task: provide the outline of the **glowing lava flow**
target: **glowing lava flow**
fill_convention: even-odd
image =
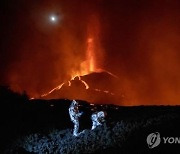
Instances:
[[[76,78],[78,78],[79,81],[84,85],[86,90],[89,89],[90,89],[90,87],[86,81],[82,80],[80,76],[76,76],[74,77],[70,80],[66,82],[61,84],[47,93],[46,93],[40,96],[43,97],[48,96],[48,95],[57,90],[60,90],[64,84],[65,85],[67,82],[69,87],[71,86],[71,82]],[[98,92],[107,93],[105,94],[115,95],[115,94],[106,90],[95,89],[91,89]]]
[[[84,84],[86,89],[89,89],[89,84],[88,86],[87,82],[83,81],[85,80],[82,80],[80,76],[78,76],[80,81]]]
[[[65,83],[63,83],[58,86],[49,91],[49,92],[42,95],[40,96],[43,97],[44,97],[50,94],[54,91],[56,90],[60,90]]]
[[[78,80],[81,81],[81,83],[83,83],[86,89],[89,89],[89,84],[88,86],[87,82],[83,81],[85,80],[82,80],[80,76],[76,76],[74,77],[69,81],[68,82],[70,87],[71,85],[71,81],[75,79],[76,78],[80,79]]]
[[[83,81],[85,80],[82,80],[80,76],[76,76],[74,77],[70,80],[61,84],[58,86],[49,91],[49,92],[42,95],[40,96],[43,97],[48,96],[48,95],[57,90],[60,90],[64,84],[65,85],[67,82],[69,87],[71,86],[71,81],[75,79],[76,77],[80,80],[78,81],[82,81],[80,82],[83,83],[85,87],[85,89],[89,89],[89,84],[88,86],[87,82]],[[31,97],[31,99],[32,99],[32,98]]]

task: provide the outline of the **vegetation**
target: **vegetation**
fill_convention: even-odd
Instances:
[[[86,102],[80,101],[81,108],[84,112],[83,117],[80,121],[81,130],[86,130],[76,138],[72,134],[72,130],[73,126],[68,113],[68,108],[71,102],[70,100],[29,100],[26,94],[16,94],[7,87],[0,87],[1,113],[0,119],[1,123],[1,144],[0,151],[6,153],[37,153],[41,154],[48,153],[56,154],[73,153],[140,153],[149,153],[153,152],[160,153],[168,153],[168,146],[162,145],[158,147],[156,151],[148,148],[146,141],[147,135],[153,132],[157,132],[157,131],[166,136],[178,136],[180,127],[178,124],[180,120],[180,106],[173,107],[171,106],[152,106],[124,107],[112,105],[96,105],[92,106]],[[93,111],[91,110],[102,110],[107,112],[106,122],[92,131],[90,130],[91,124],[90,116]],[[173,150],[175,150],[174,146]]]

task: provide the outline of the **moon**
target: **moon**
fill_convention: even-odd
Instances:
[[[50,21],[50,22],[55,23],[58,21],[58,17],[54,15],[52,15],[49,17]]]

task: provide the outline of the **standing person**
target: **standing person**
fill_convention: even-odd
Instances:
[[[78,102],[77,102],[74,100],[73,100],[69,108],[69,113],[71,120],[74,124],[73,134],[74,136],[78,136],[80,134],[78,133],[79,127],[79,118],[82,114],[82,111],[80,114],[78,107]]]

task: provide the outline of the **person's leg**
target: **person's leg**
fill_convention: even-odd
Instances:
[[[74,121],[74,126],[73,135],[76,136],[78,135],[79,125],[79,121],[77,120]]]

